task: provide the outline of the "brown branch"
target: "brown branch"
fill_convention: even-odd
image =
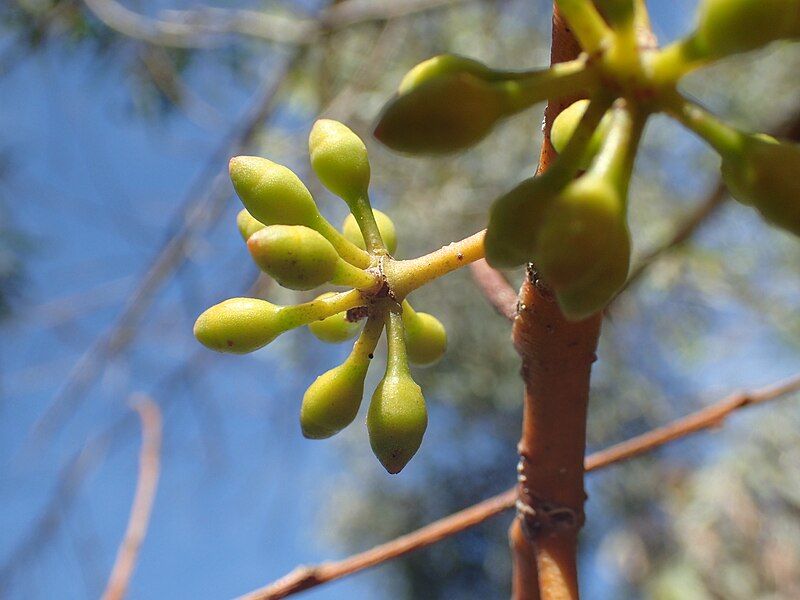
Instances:
[[[590,373],[600,333],[602,314],[598,313],[580,322],[571,322],[564,316],[545,283],[529,268],[519,294],[519,310],[512,329],[514,346],[521,358],[524,393],[522,432],[518,447],[519,455],[517,497],[517,518],[509,532],[515,570],[513,591],[515,600],[574,600],[578,598],[577,537],[584,520],[583,505],[585,500],[583,463],[584,459]],[[551,64],[567,61],[579,56],[581,49],[554,3],[552,26]],[[550,140],[550,129],[554,118],[577,98],[565,97],[548,103],[544,115],[543,139],[538,174],[545,172],[557,156]]]
[[[459,531],[476,525],[494,515],[501,513],[514,503],[514,489],[486,500],[389,542],[343,560],[310,567],[300,566],[284,577],[269,585],[241,596],[240,600],[261,600],[282,598],[371,567],[428,546],[448,537]]]
[[[517,293],[502,273],[491,267],[485,260],[481,259],[470,265],[472,277],[476,285],[495,310],[502,316],[513,321],[517,312]]]
[[[242,596],[239,600],[275,600],[348,576],[431,545],[481,523],[515,506],[518,490],[514,487],[479,503],[450,515],[405,535],[348,558],[315,566],[299,567],[284,577],[271,584]],[[735,392],[715,403],[661,427],[647,432],[588,456],[584,464],[585,471],[590,472],[639,456],[661,446],[705,430],[721,426],[727,417],[740,409],[774,400],[800,391],[800,373],[781,382],[752,391]],[[529,567],[532,563],[528,561],[523,564]]]
[[[139,396],[132,401],[136,402],[133,407],[139,414],[142,430],[142,441],[138,477],[133,501],[127,527],[106,587],[102,600],[122,600],[125,595],[135,567],[141,545],[146,535],[159,479],[162,418],[157,404],[147,397]]]

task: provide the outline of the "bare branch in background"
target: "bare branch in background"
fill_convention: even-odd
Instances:
[[[268,119],[277,104],[275,100],[287,77],[304,53],[298,51],[288,58],[275,76],[262,87],[239,124],[212,155],[205,170],[198,176],[185,198],[181,222],[176,231],[165,243],[131,293],[122,311],[110,328],[100,334],[72,368],[43,415],[34,426],[33,441],[37,443],[58,430],[76,409],[107,363],[122,352],[136,338],[138,325],[160,289],[185,262],[196,239],[221,212],[231,193],[227,175],[227,161],[230,156],[237,153],[249,144],[264,121]]]
[[[239,35],[283,44],[306,45],[314,43],[323,32],[344,28],[363,22],[387,20],[460,2],[465,0],[408,0],[401,2],[394,0],[371,1],[359,0],[347,0],[322,10],[318,18],[307,18],[242,9],[222,9],[207,7],[197,9],[163,11],[157,19],[134,12],[115,0],[82,0],[91,12],[106,25],[128,37],[156,45],[183,48],[192,48],[214,46],[220,43],[219,38],[226,35]]]
[[[347,558],[314,566],[301,566],[270,585],[241,596],[239,600],[277,600],[378,565],[431,545],[476,525],[515,506],[517,495],[516,487],[506,491],[393,540]],[[777,399],[800,391],[800,373],[781,382],[753,391],[736,392],[711,405],[665,425],[588,456],[585,461],[585,471],[594,471],[639,456],[656,448],[698,432],[720,426],[729,415],[743,408]]]
[[[672,234],[666,241],[647,252],[633,268],[624,287],[618,292],[618,296],[641,278],[644,273],[659,259],[670,252],[682,246],[713,216],[728,197],[728,192],[723,182],[719,180],[715,186],[701,202],[676,225]],[[774,135],[795,141],[800,141],[800,111],[797,111],[773,131]]]
[[[106,587],[102,600],[121,600],[125,597],[137,560],[140,548],[147,531],[158,483],[160,468],[160,453],[162,434],[162,419],[160,410],[157,404],[145,396],[135,396],[132,400],[134,409],[138,412],[141,421],[142,435],[139,468],[136,488],[127,527]]]
[[[470,267],[473,280],[484,296],[499,314],[513,321],[516,316],[518,295],[503,274],[490,266],[484,259],[471,263]]]

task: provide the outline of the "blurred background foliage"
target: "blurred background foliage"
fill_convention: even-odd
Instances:
[[[551,6],[542,0],[340,2],[328,9],[312,2],[218,3],[203,10],[193,2],[127,2],[139,28],[109,19],[110,0],[7,0],[1,15],[0,80],[17,93],[26,92],[13,73],[44,56],[84,73],[86,102],[104,102],[131,129],[196,161],[133,189],[143,202],[112,192],[100,166],[88,173],[107,187],[93,202],[106,214],[100,256],[133,255],[122,270],[89,264],[57,275],[47,251],[63,247],[67,229],[20,214],[37,195],[16,174],[37,168],[37,157],[9,140],[0,142],[0,304],[6,307],[5,338],[22,333],[37,341],[22,354],[30,359],[43,344],[52,367],[24,410],[12,384],[4,417],[9,433],[3,445],[5,495],[19,485],[42,499],[87,439],[103,447],[124,437],[129,467],[135,455],[135,430],[122,402],[102,402],[141,388],[170,403],[167,433],[193,422],[188,439],[166,444],[167,477],[194,482],[191,493],[226,495],[219,482],[192,475],[199,460],[213,473],[241,470],[235,492],[249,509],[215,517],[234,537],[266,517],[246,503],[299,477],[313,526],[281,533],[302,547],[312,535],[342,554],[387,540],[513,485],[523,390],[507,322],[485,303],[465,269],[413,294],[414,306],[437,315],[449,329],[449,351],[440,365],[416,372],[431,407],[425,445],[404,475],[389,479],[376,466],[361,426],[353,426],[325,446],[326,458],[315,458],[316,443],[297,440],[296,412],[304,385],[344,356],[346,348],[323,348],[307,334],[289,336],[250,359],[216,357],[197,349],[189,335],[194,317],[206,304],[243,293],[255,279],[232,224],[237,206],[220,170],[234,151],[258,154],[293,167],[308,184],[324,211],[337,224],[345,211],[308,173],[305,136],[317,115],[343,120],[367,140],[373,168],[373,204],[393,216],[399,233],[399,257],[417,256],[482,228],[491,199],[534,170],[541,134],[539,109],[513,118],[477,147],[456,157],[421,159],[394,155],[370,140],[370,125],[406,69],[444,50],[469,55],[501,68],[533,68],[547,63]],[[723,428],[590,476],[587,525],[583,537],[583,583],[588,598],[727,599],[800,597],[800,446],[797,433],[800,410],[796,398],[731,418]],[[601,448],[693,410],[733,389],[759,387],[794,372],[800,357],[800,243],[768,227],[752,212],[723,198],[684,243],[660,255],[609,309],[593,383],[588,446]],[[357,598],[500,599],[509,595],[508,514],[378,570]],[[717,185],[716,158],[701,142],[657,117],[649,126],[632,190],[631,217],[637,260],[668,242],[683,219],[704,203]],[[687,79],[684,89],[747,130],[777,130],[800,119],[800,45],[782,44],[717,65]],[[17,515],[0,574],[0,588],[17,597],[32,597],[27,579],[46,563],[40,548],[87,517],[73,502],[55,510],[57,525],[42,528],[38,509]],[[83,417],[45,453],[51,468],[19,466],[19,450],[54,398]],[[656,33],[663,43],[688,30],[694,2],[650,1]],[[83,295],[55,332],[30,317],[29,304],[59,301],[59,288]],[[212,9],[259,11],[275,27],[244,35]],[[132,292],[176,239],[182,243],[144,298]],[[71,236],[96,217],[90,201],[72,200]],[[303,297],[261,281],[251,289],[275,302],[293,302]],[[264,548],[227,542],[225,556],[245,563]],[[96,525],[97,552],[113,550],[119,528]],[[109,516],[97,520],[123,522],[128,488],[123,487]],[[180,513],[188,496],[164,491],[158,499]],[[249,570],[253,586],[279,574],[256,563]],[[251,585],[232,574],[220,596],[243,592]],[[76,379],[83,406],[76,408],[62,382]],[[154,18],[193,29],[192,36],[172,34]],[[143,305],[129,320],[115,321],[127,301]],[[258,451],[246,461],[225,454],[246,451],[254,439]],[[139,589],[165,596],[165,589],[152,582]],[[79,358],[99,340],[103,343],[88,362]],[[252,429],[251,420],[269,419],[269,430]],[[293,37],[291,44],[264,39],[264,34]],[[319,598],[336,598],[336,586],[316,592]],[[273,510],[298,501],[286,493]],[[62,577],[78,568],[73,561],[57,571]],[[165,553],[170,546],[156,538],[151,547]],[[71,183],[49,181],[55,191]],[[287,473],[309,467],[306,476]]]

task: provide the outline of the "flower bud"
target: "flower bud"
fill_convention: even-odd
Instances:
[[[756,49],[776,40],[785,39],[800,38],[800,0],[704,0],[699,8],[697,28],[690,39],[695,54],[713,58]]]
[[[310,323],[308,327],[312,334],[323,342],[332,343],[338,343],[343,342],[355,336],[359,329],[359,322],[348,320],[348,315],[347,310],[330,316],[324,319]],[[332,296],[334,294],[329,292],[318,297],[321,298]]]
[[[271,276],[283,287],[298,290],[307,290],[315,288],[331,280],[336,272],[340,258],[334,248],[321,234],[305,226],[270,225],[254,233],[248,240],[247,244],[251,255],[260,268]]]
[[[588,173],[567,185],[552,203],[544,216],[533,260],[547,282],[556,290],[579,287],[592,278],[614,248],[609,242],[617,239],[616,231],[624,225],[624,199],[617,188],[607,178],[595,177]]]
[[[384,320],[382,314],[369,318],[351,353],[343,364],[318,377],[305,393],[300,414],[300,420],[303,433],[307,438],[318,439],[330,437],[351,423],[357,414],[363,395],[364,381],[376,346],[384,326]]]
[[[396,151],[414,153],[445,153],[461,150],[475,144],[486,136],[498,120],[506,115],[507,101],[502,88],[494,86],[484,77],[492,71],[474,61],[454,56],[439,56],[424,62],[410,71],[401,84],[399,94],[384,108],[374,132],[375,137],[384,144]]]
[[[363,397],[364,383],[369,362],[355,361],[348,358],[344,363],[319,376],[306,391],[303,398],[300,415],[301,428],[304,436],[311,439],[322,439],[330,437],[342,430],[355,419]]]
[[[382,239],[386,246],[388,253],[393,255],[397,247],[397,239],[395,227],[389,216],[379,210],[373,209],[373,213]],[[366,247],[363,236],[353,215],[349,214],[345,219],[342,226],[342,231],[345,238],[363,250],[367,248]]]
[[[544,214],[558,192],[545,176],[526,179],[493,203],[491,210],[484,244],[487,263],[496,268],[509,268],[521,265],[532,259]]]
[[[788,142],[782,142],[765,135],[745,136],[738,152],[723,155],[722,176],[732,196],[741,202],[751,205],[759,211],[765,219],[774,225],[800,236],[800,145]]]
[[[410,363],[418,365],[431,365],[439,361],[446,350],[447,344],[447,334],[444,326],[437,318],[427,313],[414,311],[408,302],[403,302],[403,317],[407,354]]]
[[[387,471],[392,475],[400,472],[420,447],[427,424],[427,412],[421,389],[413,380],[408,372],[394,372],[387,369],[387,374],[377,387],[372,397],[367,417],[367,424],[371,447],[376,456]]]
[[[284,308],[259,299],[245,298],[232,298],[208,309],[199,316],[194,325],[194,335],[203,345],[218,352],[235,353],[248,353],[265,346],[286,330],[281,313]]]
[[[287,225],[304,225],[310,227],[315,227],[320,217],[317,207],[309,191],[296,175],[288,168],[263,158],[248,156],[238,156],[231,159],[229,166],[230,176],[236,191],[245,207],[254,218],[266,225],[282,224]]]
[[[366,148],[362,140],[352,131],[342,123],[327,119],[320,119],[313,125],[309,138],[309,149],[312,168],[324,186],[339,197],[349,200],[367,195],[370,178],[370,166]]]
[[[413,380],[409,370],[402,314],[398,311],[390,311],[386,319],[388,349],[387,364],[385,375],[373,394],[367,416],[367,426],[372,450],[386,470],[391,474],[400,472],[420,447],[427,424],[427,413],[424,399],[420,388]]]
[[[265,225],[254,218],[250,214],[246,209],[242,209],[237,215],[237,227],[245,243],[253,233],[265,227]]]
[[[573,320],[583,319],[603,309],[616,295],[626,282],[629,270],[630,258],[630,235],[625,224],[621,222],[618,227],[609,230],[607,243],[608,251],[605,256],[592,271],[592,275],[586,278],[578,284],[567,289],[555,290],[557,300],[562,311],[568,319]]]
[[[583,99],[575,102],[561,112],[553,122],[550,134],[551,143],[559,154],[563,151],[581,120],[589,104],[589,100]],[[586,169],[599,150],[610,125],[611,113],[606,113],[589,141],[579,165],[581,169]]]

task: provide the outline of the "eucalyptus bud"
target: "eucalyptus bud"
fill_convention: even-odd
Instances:
[[[714,58],[756,49],[776,40],[800,38],[800,0],[703,0],[698,10],[698,23],[695,31],[689,40],[694,54]]]
[[[732,196],[741,202],[751,205],[762,214],[765,219],[774,225],[800,236],[800,145],[789,142],[783,142],[766,135],[752,135],[743,137],[741,145],[737,152],[723,155],[722,176]]]
[[[379,232],[389,254],[395,254],[397,247],[397,237],[394,224],[388,215],[376,209],[372,210]],[[342,226],[342,232],[345,238],[361,249],[366,249],[364,238],[353,214],[349,214],[345,219]]]
[[[534,262],[548,283],[557,290],[578,286],[591,277],[612,250],[608,242],[616,236],[611,233],[624,227],[625,209],[625,198],[621,197],[618,189],[607,180],[587,174],[568,185],[551,204],[546,213],[538,236]]]
[[[318,377],[307,390],[303,398],[300,419],[303,435],[308,438],[319,439],[330,437],[346,427],[355,419],[363,397],[364,382],[373,353],[383,327],[382,318],[374,318],[369,320],[351,353],[344,363]]]
[[[268,344],[287,329],[283,313],[284,307],[274,305],[266,301],[252,298],[232,298],[208,309],[199,316],[194,325],[194,335],[203,345],[218,352],[235,353],[249,353]]]
[[[427,313],[415,311],[408,302],[404,301],[402,306],[403,323],[405,331],[406,348],[409,362],[418,365],[431,365],[439,361],[446,350],[447,344],[447,336],[445,326],[435,317]]]
[[[311,163],[313,169],[325,187],[338,196],[346,200],[351,201],[367,195],[370,178],[370,166],[366,148],[362,140],[351,130],[340,122],[327,119],[320,119],[313,125],[309,138],[309,148]]]
[[[550,179],[545,175],[525,180],[494,202],[491,209],[484,243],[486,259],[489,264],[496,268],[509,268],[518,266],[530,261],[535,250],[544,215],[558,192],[558,188],[553,186]]]
[[[346,341],[356,335],[359,329],[359,322],[349,320],[347,310],[330,316],[324,319],[310,323],[308,327],[312,334],[323,342],[332,343],[338,343]],[[332,292],[320,295],[319,298],[325,298],[334,295]]]
[[[317,207],[309,191],[299,178],[288,168],[263,158],[250,156],[239,156],[231,159],[229,167],[230,176],[236,191],[249,213],[256,219],[266,225],[282,224],[287,225],[304,225],[315,229],[320,215]]]
[[[265,227],[265,225],[254,218],[250,214],[246,209],[242,209],[237,215],[237,227],[245,243],[253,233]]]
[[[427,424],[427,413],[424,399],[420,388],[411,377],[406,354],[402,318],[399,313],[390,312],[387,322],[388,353],[386,373],[373,394],[367,416],[367,424],[371,447],[376,456],[387,471],[392,475],[400,472],[420,447]]]
[[[563,152],[582,118],[589,104],[589,100],[583,99],[575,102],[561,112],[553,122],[550,134],[550,140],[555,150],[559,153]],[[612,113],[607,113],[603,118],[588,143],[580,163],[580,168],[586,169],[600,148],[609,126]]]
[[[321,234],[305,226],[270,225],[254,233],[248,240],[247,246],[254,260],[262,270],[270,275],[282,286],[290,289],[301,290],[313,289],[331,280],[335,273],[340,258],[333,247]]]

